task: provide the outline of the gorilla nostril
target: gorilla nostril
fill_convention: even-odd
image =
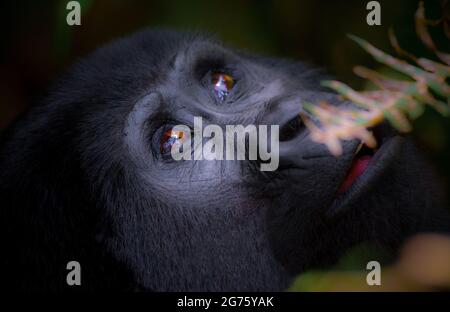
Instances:
[[[296,115],[295,117],[290,120],[284,125],[281,126],[280,131],[279,138],[280,142],[285,141],[291,140],[292,139],[299,133],[304,129],[304,125],[299,115]]]

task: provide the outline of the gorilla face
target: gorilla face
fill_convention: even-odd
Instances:
[[[421,230],[446,230],[450,224],[432,175],[410,141],[395,134],[385,125],[375,129],[380,145],[374,152],[353,141],[344,142],[344,154],[334,158],[324,146],[312,142],[298,117],[302,110],[301,103],[326,100],[337,105],[348,105],[319,87],[321,76],[314,70],[300,64],[254,56],[230,49],[209,37],[166,31],[145,31],[106,46],[75,66],[57,84],[46,101],[23,117],[5,136],[0,155],[0,194],[6,204],[2,212],[3,243],[9,251],[2,268],[10,286],[28,289],[66,290],[65,278],[67,261],[78,260],[83,268],[82,289],[203,290],[281,290],[287,287],[292,277],[308,268],[332,265],[347,248],[364,241],[374,241],[387,250],[393,250],[408,235]],[[280,163],[276,172],[259,171],[261,161],[197,160],[174,161],[167,153],[165,134],[179,123],[193,128],[194,117],[202,117],[204,125],[280,125]]]

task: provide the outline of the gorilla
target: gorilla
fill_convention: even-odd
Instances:
[[[406,238],[417,232],[449,232],[450,222],[445,196],[435,175],[409,137],[397,134],[387,124],[373,128],[380,146],[374,151],[353,140],[343,142],[344,153],[339,157],[332,156],[325,146],[312,142],[299,116],[304,102],[315,103],[326,100],[334,105],[351,105],[320,86],[322,72],[305,64],[255,55],[227,47],[211,35],[158,29],[142,31],[107,45],[75,65],[53,85],[47,97],[18,120],[2,135],[0,149],[0,182],[2,247],[1,264],[2,287],[9,290],[32,291],[280,291],[286,289],[296,275],[309,269],[332,267],[346,250],[363,242],[370,242],[393,255]],[[177,124],[192,125],[194,116],[202,116],[204,124],[229,125],[279,125],[279,168],[272,172],[258,170],[262,159],[242,161],[176,161],[167,156],[167,148],[173,145],[165,136]],[[77,260],[81,267],[81,286],[68,286],[66,264]]]

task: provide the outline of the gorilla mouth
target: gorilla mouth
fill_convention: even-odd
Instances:
[[[376,149],[370,148],[364,144],[360,144],[356,150],[351,164],[345,177],[342,181],[336,194],[335,199],[328,212],[329,216],[342,210],[355,200],[364,194],[369,193],[371,189],[376,182],[377,178],[387,171],[389,167],[400,153],[400,148],[404,139],[400,136],[395,134],[392,131],[381,128],[373,129],[378,145]]]
[[[362,143],[358,147],[347,175],[339,187],[338,194],[342,194],[346,192],[365,171],[369,165],[374,156],[378,149],[373,149]]]

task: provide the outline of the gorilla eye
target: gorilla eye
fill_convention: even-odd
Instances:
[[[184,137],[185,139],[185,133],[182,131],[175,131],[172,129],[168,129],[163,135],[160,142],[160,150],[161,154],[167,154],[171,153],[172,146],[176,144],[181,144],[183,140]]]
[[[216,94],[221,101],[225,100],[226,97],[229,93],[233,87],[235,82],[233,78],[229,75],[224,73],[218,72],[214,72],[211,76],[211,83],[213,84],[214,90]]]

